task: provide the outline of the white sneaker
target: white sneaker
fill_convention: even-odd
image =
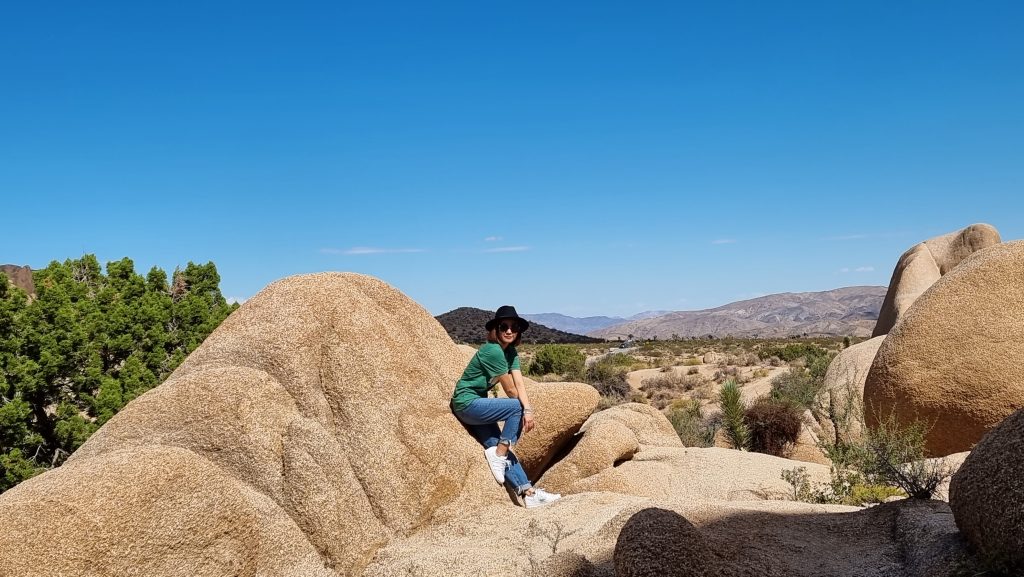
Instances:
[[[534,508],[549,504],[561,498],[561,495],[556,493],[551,493],[535,487],[533,495],[526,495],[524,499],[526,508]]]
[[[487,462],[494,477],[498,484],[503,484],[505,479],[505,470],[508,466],[508,460],[507,456],[500,456],[496,454],[497,447],[486,448],[484,452]]]

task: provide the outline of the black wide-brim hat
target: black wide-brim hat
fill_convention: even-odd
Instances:
[[[514,307],[510,305],[503,305],[496,310],[494,318],[488,321],[485,325],[486,330],[491,331],[501,320],[508,319],[515,319],[518,321],[520,333],[524,332],[529,328],[530,324],[529,322],[518,315]]]

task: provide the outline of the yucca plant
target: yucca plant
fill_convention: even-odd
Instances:
[[[745,421],[745,415],[746,409],[742,400],[740,391],[736,381],[729,379],[722,385],[719,396],[722,413],[722,427],[729,441],[735,449],[749,450],[751,436],[749,428]]]

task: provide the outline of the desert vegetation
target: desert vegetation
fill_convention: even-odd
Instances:
[[[163,381],[236,307],[227,303],[219,288],[220,278],[213,262],[202,265],[190,263],[170,276],[155,266],[144,276],[136,273],[131,259],[108,262],[105,274],[94,255],[86,255],[81,258],[57,262],[33,273],[36,295],[28,295],[0,273],[0,492],[25,479],[62,463],[76,448],[131,400]]]

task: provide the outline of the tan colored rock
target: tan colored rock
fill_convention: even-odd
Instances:
[[[715,352],[708,352],[703,355],[702,360],[704,364],[716,364],[725,359],[725,355],[721,353]]]
[[[821,431],[814,420],[810,411],[805,411],[800,432],[796,441],[785,457],[791,460],[826,465],[831,465],[831,461],[827,457],[819,445]]]
[[[337,574],[325,568],[324,560],[293,520],[267,496],[238,481],[215,464],[186,449],[155,445],[111,452],[89,459],[80,459],[25,482],[0,496],[4,531],[0,533],[0,576],[100,575],[179,576],[264,575],[303,575],[331,577]]]
[[[831,362],[824,377],[824,384],[816,399],[814,414],[825,438],[834,443],[842,441],[849,442],[860,438],[864,421],[863,410],[863,398],[864,384],[875,356],[885,337],[879,336],[851,346],[840,352]]]
[[[541,486],[549,491],[567,494],[575,481],[597,474],[606,469],[614,467],[616,463],[630,459],[638,452],[639,446],[636,436],[630,429],[620,422],[612,420],[603,420],[590,427],[570,453],[547,471],[542,478]]]
[[[523,437],[516,445],[515,452],[529,478],[536,479],[548,465],[562,447],[577,433],[593,412],[600,400],[600,395],[592,386],[582,383],[539,383],[524,378],[530,400],[534,407],[536,423],[535,428]]]
[[[999,244],[1001,240],[998,231],[989,224],[973,224],[961,230],[927,240],[912,247],[901,256],[895,268],[872,336],[876,337],[887,334],[918,297],[943,275],[954,269],[960,262],[976,251]]]
[[[682,443],[668,419],[658,410],[649,405],[638,403],[624,403],[594,414],[588,420],[579,430],[584,433],[590,428],[601,422],[608,421],[616,421],[628,428],[635,436],[638,444],[648,446],[683,447]]]
[[[870,427],[894,413],[901,424],[920,419],[931,425],[925,449],[934,457],[967,450],[1013,411],[1024,405],[1024,339],[1024,285],[1021,281],[1021,272],[1024,268],[1024,240],[989,247],[974,253],[936,283],[918,299],[884,340],[871,367],[865,386],[865,419]]]
[[[65,466],[0,496],[0,575],[88,574],[98,561],[120,551],[133,551],[124,562],[151,569],[137,574],[158,576],[183,574],[168,554],[156,553],[175,537],[162,531],[179,531],[173,559],[195,576],[234,574],[313,575],[308,558],[342,573],[357,573],[385,543],[424,526],[488,503],[509,501],[505,491],[493,483],[479,447],[449,411],[448,400],[466,358],[427,311],[385,283],[362,275],[333,273],[293,277],[271,284],[233,314],[161,385],[128,405],[74,454]],[[87,492],[77,502],[79,518],[93,520],[77,533],[64,501],[85,487],[105,488],[119,502],[105,501],[103,491]],[[209,508],[208,514],[192,510],[192,504]],[[191,517],[169,515],[178,507]],[[20,566],[22,559],[33,559],[31,568]],[[67,536],[39,540],[25,536]]]
[[[620,577],[715,577],[732,574],[696,527],[676,512],[658,508],[648,508],[633,515],[621,530],[614,553],[615,574]]]
[[[987,434],[969,455],[953,478],[950,485],[950,504],[956,523],[963,535],[983,557],[1005,565],[1006,574],[1017,574],[1024,569],[1024,459],[1024,410],[1018,410]]]

